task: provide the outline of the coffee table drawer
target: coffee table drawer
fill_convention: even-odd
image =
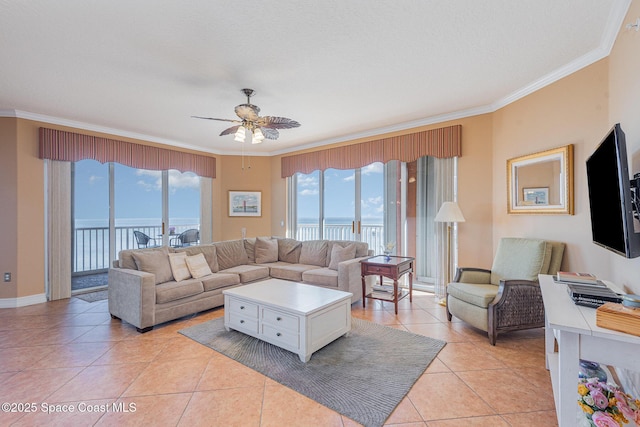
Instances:
[[[258,319],[258,305],[256,304],[233,298],[231,298],[229,303],[231,312],[241,314],[244,316],[249,317],[256,320]]]
[[[265,338],[266,341],[272,342],[276,342],[281,343],[282,346],[290,348],[299,349],[299,334],[295,332],[281,328],[276,327],[266,324],[262,324],[262,331],[261,335]]]
[[[237,330],[254,334],[258,334],[258,320],[255,318],[248,317],[244,315],[231,312],[229,316],[229,327]]]
[[[277,328],[283,328],[298,333],[300,329],[299,324],[299,317],[288,314],[283,313],[273,309],[264,308],[262,318],[263,322],[267,323]]]

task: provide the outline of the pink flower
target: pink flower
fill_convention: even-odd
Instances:
[[[592,420],[597,427],[619,427],[619,424],[608,414],[604,412],[595,412],[592,416]]]
[[[608,400],[606,396],[599,390],[592,390],[591,395],[591,396],[594,400],[595,405],[599,408],[602,409],[606,409],[608,406],[609,401]]]

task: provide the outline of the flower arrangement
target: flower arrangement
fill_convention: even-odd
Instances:
[[[395,247],[395,242],[388,242],[384,245],[383,246],[383,251],[386,252],[391,253]]]
[[[592,427],[609,427],[636,426],[640,421],[640,401],[625,393],[618,386],[600,381],[596,378],[589,378],[587,379],[580,379],[578,386],[578,393],[579,395],[578,404],[586,416],[584,425]]]

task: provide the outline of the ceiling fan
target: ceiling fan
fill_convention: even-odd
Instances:
[[[258,106],[251,104],[250,99],[255,90],[246,88],[241,90],[247,97],[247,103],[235,106],[235,112],[241,120],[224,119],[207,117],[193,116],[191,117],[202,119],[237,123],[237,125],[228,128],[221,132],[220,136],[222,136],[235,133],[235,141],[244,142],[247,130],[251,131],[253,144],[261,143],[265,138],[275,140],[279,137],[279,133],[277,129],[287,129],[301,126],[299,122],[283,117],[267,116],[259,117],[260,108]]]

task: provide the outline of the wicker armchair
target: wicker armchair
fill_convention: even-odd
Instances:
[[[544,327],[544,307],[538,281],[538,274],[555,274],[560,268],[564,251],[564,243],[547,241],[536,239],[504,238],[500,241],[491,270],[472,268],[459,268],[453,282],[447,285],[447,316],[449,321],[455,316],[477,328],[487,332],[490,343],[495,346],[498,333],[517,330]]]

